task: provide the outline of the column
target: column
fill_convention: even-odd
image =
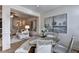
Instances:
[[[5,50],[10,48],[10,9],[8,5],[3,5],[2,8],[2,50]]]

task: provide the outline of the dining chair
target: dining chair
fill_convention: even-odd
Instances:
[[[74,40],[73,36],[72,36],[68,46],[67,48],[64,44],[60,43],[58,43],[54,46],[53,51],[55,53],[71,53],[71,51],[73,44]]]
[[[38,53],[51,53],[52,45],[53,41],[51,40],[39,40],[37,43],[35,52]]]

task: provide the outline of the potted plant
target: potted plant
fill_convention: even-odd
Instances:
[[[46,28],[44,28],[40,31],[42,32],[42,37],[46,37],[45,31],[46,32],[47,32]]]

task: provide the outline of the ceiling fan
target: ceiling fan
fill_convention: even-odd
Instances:
[[[10,12],[10,16],[11,18],[18,17],[20,16],[16,16],[18,15],[14,12]]]

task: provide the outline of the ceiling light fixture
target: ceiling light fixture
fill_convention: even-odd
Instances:
[[[16,17],[18,17],[16,13],[15,12],[11,12],[10,16],[11,18]]]

